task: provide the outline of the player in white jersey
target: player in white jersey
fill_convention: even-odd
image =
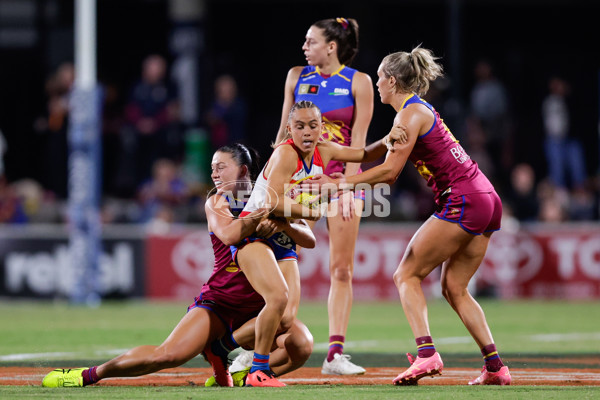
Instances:
[[[246,215],[255,209],[264,208],[270,209],[272,215],[289,219],[298,219],[317,220],[322,216],[319,208],[309,208],[286,195],[290,186],[324,170],[330,160],[357,162],[375,161],[388,151],[384,141],[378,141],[366,148],[348,148],[332,142],[321,141],[322,119],[319,108],[311,101],[301,101],[294,104],[290,111],[286,129],[287,135],[275,149],[260,175],[260,184],[256,185],[244,210],[240,216]],[[264,250],[278,248],[267,240],[254,237],[250,237],[232,248],[239,265],[262,263],[275,263],[276,258],[273,252]],[[272,277],[265,274],[264,279],[269,285],[270,294],[279,293],[282,297],[289,296],[288,309],[292,308],[295,314],[299,303],[300,281],[297,270],[285,279],[286,285],[274,285]],[[285,310],[273,310],[267,305],[257,320],[264,332],[275,332]],[[267,353],[257,354],[255,349],[254,362]],[[261,336],[257,328],[256,335],[257,341]],[[247,379],[253,378],[251,372]],[[295,292],[299,296],[290,296]],[[255,348],[259,348],[258,343]]]

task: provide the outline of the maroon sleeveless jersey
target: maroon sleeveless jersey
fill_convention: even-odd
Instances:
[[[435,109],[428,103],[417,96],[413,95],[406,99],[401,109],[415,103],[422,104],[429,108],[434,115],[434,123],[428,132],[418,137],[409,159],[415,166],[420,174],[427,180],[427,185],[434,191],[436,202],[442,195],[451,194],[487,193],[494,190],[493,186],[484,174],[479,169],[476,162],[472,160],[452,134]]]

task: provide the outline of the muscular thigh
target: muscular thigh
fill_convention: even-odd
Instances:
[[[255,290],[265,298],[269,294],[282,288],[287,289],[287,286],[278,265],[272,250],[267,244],[260,242],[254,242],[244,246],[242,249],[238,250],[237,257],[238,264]]]
[[[431,271],[453,255],[467,242],[473,237],[462,229],[458,224],[440,220],[434,217],[430,217],[413,236],[407,248],[399,267],[401,272],[411,275],[415,275],[423,278],[428,275]]]
[[[355,199],[355,215],[350,221],[344,221],[339,210],[339,201],[332,202],[329,207],[327,220],[330,242],[330,258],[339,261],[347,261],[340,264],[353,264],[355,245],[357,238],[364,202],[362,199]],[[329,263],[335,265],[341,263]]]
[[[278,263],[284,278],[288,286],[289,291],[288,302],[288,306],[293,306],[296,310],[300,302],[301,287],[300,286],[300,277],[298,268],[298,264],[296,260],[279,260]]]
[[[475,236],[457,251],[443,266],[441,279],[443,287],[454,288],[466,288],[470,280],[479,267],[485,255],[490,239],[492,233],[489,232],[482,235]]]
[[[171,353],[175,353],[180,354],[181,358],[191,358],[203,351],[206,345],[226,332],[226,327],[216,314],[207,309],[197,307],[190,309],[160,347]]]

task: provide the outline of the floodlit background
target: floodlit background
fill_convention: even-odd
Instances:
[[[578,0],[484,0],[359,1],[99,0],[97,6],[97,77],[103,94],[101,111],[102,175],[98,216],[102,228],[101,253],[94,274],[100,296],[115,298],[143,297],[191,300],[212,270],[212,253],[204,225],[203,202],[210,186],[209,165],[213,148],[238,140],[257,148],[265,162],[279,125],[285,77],[290,67],[305,64],[301,46],[310,23],[329,17],[356,17],[360,26],[360,50],[352,66],[376,79],[376,70],[383,56],[421,44],[439,56],[448,76],[436,82],[427,95],[461,143],[495,184],[505,207],[504,229],[496,235],[472,289],[480,296],[505,297],[600,298],[599,141],[600,52],[596,43],[598,2]],[[0,148],[3,164],[0,186],[0,297],[69,298],[78,279],[70,280],[73,233],[68,210],[69,144],[69,99],[74,79],[74,2],[65,0],[0,0]],[[391,206],[390,217],[364,217],[357,246],[354,286],[356,299],[398,299],[391,276],[412,233],[433,210],[433,197],[411,165],[407,167],[387,198]],[[322,223],[318,228],[319,248],[302,255],[303,294],[308,299],[325,300],[328,289],[327,233]],[[568,108],[568,135],[552,149],[547,147],[548,136],[542,106],[551,89],[563,94]],[[367,141],[376,141],[389,131],[394,111],[380,104],[376,94],[374,114]],[[168,182],[172,192],[163,195],[152,192],[150,182]],[[440,296],[436,276],[426,281],[429,296]],[[143,75],[153,88],[148,97],[139,85]],[[546,115],[549,124],[560,124],[556,110]],[[150,110],[153,118],[141,121],[140,110]],[[551,175],[552,164],[565,174]]]

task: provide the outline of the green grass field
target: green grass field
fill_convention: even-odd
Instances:
[[[107,360],[129,348],[144,344],[160,344],[185,312],[187,303],[127,301],[104,302],[99,308],[79,307],[61,303],[5,301],[0,302],[0,366],[26,366],[89,365]],[[509,362],[512,357],[531,355],[558,358],[590,353],[600,354],[600,305],[596,302],[534,301],[490,301],[481,302],[501,353]],[[345,349],[359,363],[365,366],[405,366],[404,352],[414,351],[415,343],[399,302],[381,303],[355,302],[352,313]],[[398,388],[381,386],[291,386],[282,390],[210,389],[187,387],[94,387],[85,389],[85,398],[217,398],[225,399],[243,396],[248,400],[270,397],[297,398],[360,399],[388,398],[398,394]],[[438,387],[425,386],[401,389],[412,398],[445,399],[449,396],[464,398],[494,397],[499,398],[600,398],[600,387],[512,387],[508,388]],[[429,307],[430,324],[436,347],[447,360],[460,356],[479,357],[478,349],[450,307],[444,301],[432,300]],[[309,327],[315,339],[315,350],[306,366],[319,366],[327,349],[327,312],[325,303],[303,303],[298,316]],[[0,398],[82,398],[81,390],[51,390],[30,386],[0,386]],[[209,366],[198,357],[187,364],[202,367]],[[479,367],[482,361],[477,361],[472,367]]]

